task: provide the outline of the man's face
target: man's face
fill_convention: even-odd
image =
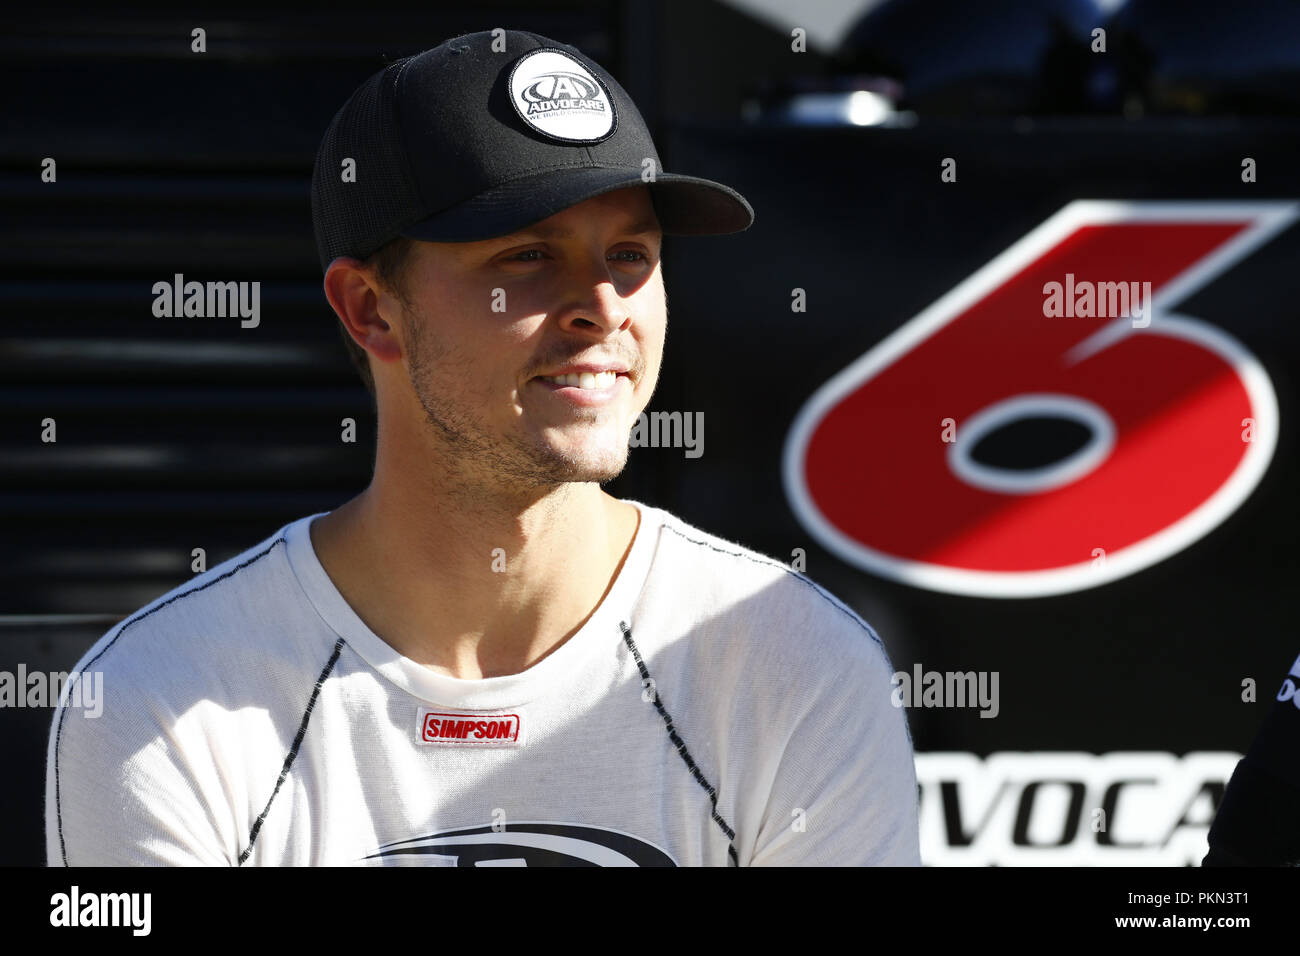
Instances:
[[[531,488],[565,482],[606,482],[620,473],[626,464],[630,429],[656,387],[666,331],[666,302],[660,267],[661,233],[646,186],[622,189],[589,199],[508,237],[465,243],[418,242],[407,267],[407,289],[412,307],[401,321],[405,364],[412,390],[435,432],[433,438],[463,467]],[[595,378],[596,389],[547,382],[542,379],[572,365],[612,365],[624,371],[607,384],[609,375]]]

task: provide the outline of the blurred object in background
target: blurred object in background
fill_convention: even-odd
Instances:
[[[872,7],[847,29],[837,51],[824,63],[827,74],[765,82],[745,106],[745,119],[767,125],[907,126],[927,117],[968,118],[1020,116],[1122,116],[1135,120],[1147,115],[1241,116],[1300,116],[1300,3],[1295,0],[1255,0],[1238,7],[1215,0],[1033,0],[890,0]]]
[[[915,113],[896,109],[902,93],[901,84],[889,78],[866,75],[849,75],[834,77],[797,77],[779,81],[764,81],[754,96],[745,102],[742,112],[745,119],[766,125],[795,126],[907,126],[915,121]]]
[[[1090,50],[1093,29],[1105,26],[1106,14],[1095,0],[928,0],[891,0],[867,12],[847,33],[835,57],[841,71],[892,79],[901,85],[903,107],[923,115],[985,115],[1106,113],[1118,106],[1115,61]]]
[[[1125,115],[1161,114],[1223,116],[1300,116],[1300,4],[1294,0],[1249,0],[1241,5],[1212,0],[1131,0],[1116,13],[1108,31],[1110,44],[1120,66]]]

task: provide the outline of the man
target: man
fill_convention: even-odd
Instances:
[[[664,172],[643,121],[621,86],[576,49],[526,32],[467,34],[375,74],[336,115],[317,156],[312,203],[328,299],[362,358],[379,417],[373,483],[334,512],[297,519],[257,546],[157,600],[104,635],[77,669],[102,672],[108,699],[98,722],[63,708],[52,725],[47,786],[47,844],[51,864],[708,865],[919,864],[915,775],[905,715],[889,703],[891,666],[878,637],[857,615],[803,575],[640,502],[616,500],[599,488],[625,467],[631,428],[656,388],[666,328],[661,235],[737,232],[753,222],[746,200],[724,185]],[[756,371],[725,367],[726,387],[749,388]]]

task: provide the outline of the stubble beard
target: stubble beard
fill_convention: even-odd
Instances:
[[[458,361],[427,333],[418,317],[407,308],[403,317],[408,333],[409,379],[442,454],[439,466],[445,477],[480,493],[492,486],[508,486],[522,490],[538,490],[575,482],[609,482],[624,470],[629,455],[626,438],[612,453],[599,455],[571,454],[539,438],[533,443],[520,434],[495,432],[473,413],[472,393],[457,386],[454,376],[447,374]],[[574,414],[593,424],[611,413],[585,408]]]

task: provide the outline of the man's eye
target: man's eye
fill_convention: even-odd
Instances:
[[[536,258],[525,258],[533,256],[544,256],[543,250],[532,249],[524,251],[508,257],[509,261],[530,262],[535,262],[540,260]],[[636,258],[621,260],[631,262],[648,261],[648,257],[643,253],[637,250],[622,250],[613,254],[613,257],[626,256],[630,255]]]

